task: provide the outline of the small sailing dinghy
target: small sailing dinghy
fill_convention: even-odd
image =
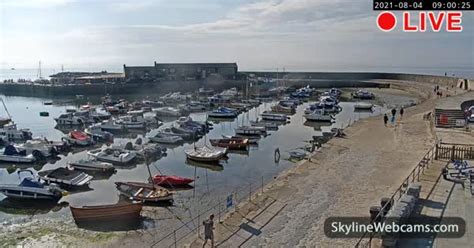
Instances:
[[[153,176],[152,180],[154,184],[165,187],[174,187],[185,186],[193,182],[194,180],[190,178],[181,177],[177,176],[163,175],[156,174],[158,175]]]
[[[227,152],[227,148],[220,150],[215,149],[204,146],[205,147],[195,147],[192,149],[186,150],[185,153],[188,159],[197,161],[206,162],[217,162],[225,158]]]
[[[130,182],[115,182],[117,188],[121,194],[126,196],[133,200],[137,201],[148,202],[152,202],[173,201],[173,193],[166,189],[150,183]]]
[[[64,196],[67,195],[67,191],[62,190],[56,184],[46,185],[42,184],[39,180],[35,178],[33,172],[29,170],[22,170],[17,172],[21,180],[20,174],[23,172],[29,172],[31,175],[31,177],[25,177],[19,185],[7,184],[0,184],[0,193],[4,194],[6,197],[15,199],[20,200],[44,200],[56,202]]]

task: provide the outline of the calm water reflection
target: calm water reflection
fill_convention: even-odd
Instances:
[[[240,153],[230,153],[227,161],[217,165],[211,165],[186,161],[184,150],[192,148],[193,144],[187,144],[177,147],[168,149],[168,155],[149,165],[153,174],[159,171],[164,174],[176,175],[195,178],[194,188],[177,192],[174,207],[169,211],[183,219],[224,198],[238,187],[252,185],[261,185],[263,176],[265,183],[293,164],[285,159],[289,157],[287,151],[304,146],[308,140],[323,130],[328,130],[332,127],[345,127],[350,122],[370,116],[380,114],[385,108],[377,107],[374,112],[354,112],[353,102],[341,102],[342,112],[336,116],[336,122],[330,126],[306,123],[302,115],[303,110],[309,103],[299,106],[296,114],[291,117],[291,122],[281,126],[267,137],[261,139],[258,146],[251,147],[248,152]],[[43,102],[49,99],[18,97],[3,97],[14,120],[20,128],[30,128],[34,136],[44,136],[58,141],[64,134],[54,128],[56,124],[53,118],[65,112],[67,108],[77,107],[81,102],[71,102],[60,105],[44,106]],[[112,204],[119,201],[119,195],[113,182],[120,181],[146,181],[148,177],[147,166],[141,163],[123,168],[118,168],[118,172],[108,177],[98,178],[91,182],[89,191],[74,192],[60,200],[74,206],[102,204]],[[199,140],[196,145],[210,145],[208,139],[213,138],[218,138],[224,135],[233,135],[235,128],[252,120],[256,120],[261,112],[270,109],[273,103],[264,103],[258,107],[240,115],[234,120],[215,123],[214,128],[207,136]],[[46,164],[43,168],[36,167],[32,170],[47,169],[66,166],[67,162],[87,157],[86,152],[82,151],[62,156],[60,160]],[[7,165],[0,165],[0,182],[5,183],[18,183],[18,173],[6,170]],[[51,207],[52,211],[44,210],[36,213],[47,217],[70,216],[68,207]],[[0,206],[0,219],[10,218],[15,215]],[[282,157],[279,163],[274,163],[273,154],[276,148],[280,149]],[[205,113],[196,113],[191,115],[193,119],[203,121],[206,117]],[[157,225],[171,224],[178,225],[176,219],[170,219]],[[50,117],[39,117],[39,111],[50,111]],[[114,143],[123,143],[129,140],[125,138],[116,138]],[[145,133],[138,133],[136,137],[142,137]],[[171,125],[171,119],[164,125]],[[67,206],[64,202],[62,206]],[[10,207],[11,203],[7,202]]]

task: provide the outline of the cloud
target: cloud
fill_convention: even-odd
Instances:
[[[63,6],[76,1],[77,0],[2,0],[2,4],[6,7],[28,8],[47,8],[52,7]]]
[[[158,18],[136,18],[136,14],[160,11],[159,2],[142,1],[137,3],[127,0],[117,2],[108,2],[103,18],[110,18],[111,13],[123,17],[124,22],[109,21],[106,25],[90,24],[73,26],[63,33],[45,30],[35,35],[29,30],[20,33],[1,36],[7,38],[0,41],[3,48],[2,60],[56,61],[54,63],[72,63],[102,66],[100,64],[151,64],[155,61],[172,62],[238,62],[241,69],[263,69],[285,67],[289,70],[293,69],[308,70],[329,69],[348,70],[359,67],[384,66],[472,66],[473,43],[472,16],[465,15],[464,20],[465,32],[459,34],[439,33],[409,34],[396,31],[388,33],[380,32],[375,25],[376,12],[371,11],[371,1],[323,0],[269,0],[257,1],[230,8],[226,12],[211,15],[202,22],[195,21],[172,25]],[[201,4],[216,4],[210,0]],[[129,11],[133,19],[126,19]],[[187,1],[172,4],[184,5]],[[177,6],[176,13],[181,13]]]
[[[144,10],[152,6],[158,2],[156,1],[147,1],[144,0],[140,1],[115,1],[110,4],[110,8],[115,11],[120,12],[129,12],[133,11],[135,12]]]

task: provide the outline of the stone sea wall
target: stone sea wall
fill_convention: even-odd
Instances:
[[[241,90],[245,89],[247,82],[244,80],[227,80],[217,77],[211,77],[205,80],[173,81],[149,82],[121,84],[92,84],[57,86],[53,86],[34,84],[24,84],[0,83],[0,93],[7,95],[32,96],[59,96],[121,94],[158,94],[176,91],[187,92],[196,92],[200,87],[211,88],[217,91],[225,88],[236,87]],[[446,87],[451,86],[455,87],[467,80],[453,77],[408,74],[386,73],[358,73],[348,72],[338,73],[316,72],[287,72],[283,73],[269,72],[240,72],[243,74],[252,74],[259,77],[278,78],[278,82],[284,82],[284,85],[288,86],[292,85],[297,86],[310,85],[318,88],[341,87],[389,87],[387,83],[382,84],[378,83],[376,79],[391,80],[419,81],[431,83]]]

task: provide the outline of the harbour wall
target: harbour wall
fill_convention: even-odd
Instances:
[[[243,91],[247,86],[247,80],[225,80],[218,77],[210,78],[204,80],[170,81],[132,83],[100,84],[60,85],[21,84],[13,83],[0,83],[0,93],[7,95],[30,96],[64,96],[87,95],[96,95],[115,94],[119,95],[130,94],[164,94],[168,92],[178,91],[185,92],[196,92],[200,87],[211,88],[217,91],[225,88],[236,87]],[[474,83],[468,80],[459,78],[438,76],[408,74],[386,73],[367,73],[345,72],[332,73],[324,72],[287,72],[283,73],[271,72],[240,72],[243,74],[276,79],[281,82],[286,86],[301,86],[308,85],[318,88],[343,87],[391,87],[386,83],[379,83],[376,79],[391,80],[418,81],[430,83],[442,86],[459,87],[460,84],[471,88]]]

